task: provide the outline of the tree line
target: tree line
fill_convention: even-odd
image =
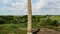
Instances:
[[[42,26],[56,26],[56,27],[60,25],[60,21],[59,23],[60,18],[59,20],[60,16],[58,15],[33,15],[32,18],[32,23],[33,25]],[[25,16],[0,16],[0,24],[14,24],[27,23],[28,22],[27,17],[27,15],[23,15]]]

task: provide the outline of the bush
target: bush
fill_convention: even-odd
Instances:
[[[54,26],[58,27],[59,25],[58,21],[56,20],[55,20],[50,24],[53,26]]]
[[[43,19],[41,24],[39,25],[46,26],[50,26],[52,22],[52,19],[50,17],[46,17],[48,18]]]
[[[5,21],[1,20],[0,19],[0,24],[5,24]]]

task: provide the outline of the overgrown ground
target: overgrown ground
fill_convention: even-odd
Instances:
[[[24,24],[4,24],[0,25],[0,34],[27,34],[27,32],[28,31],[24,30],[25,27],[26,29],[26,24],[22,25]],[[42,29],[36,34],[58,34],[56,33],[60,34],[60,27],[55,27],[51,26],[53,27],[49,26],[51,27],[48,26],[44,27],[46,26],[42,27],[41,25],[40,29]],[[34,27],[35,30],[39,28],[38,27]],[[19,29],[22,28],[23,28],[23,29]]]
[[[24,30],[19,29],[23,27],[24,28],[26,27],[24,26],[20,26],[23,24],[3,24],[5,25],[0,25],[0,34],[27,34],[27,32],[28,31]]]
[[[27,28],[27,24],[28,20],[27,19],[27,15],[23,16],[0,16],[0,34],[27,34],[27,31],[23,29],[23,30],[19,28]],[[49,31],[50,29],[55,31],[56,32],[60,32],[60,15],[49,15],[51,16],[47,15],[39,15],[41,16],[37,15],[33,15],[35,16],[32,16],[32,26],[34,29],[38,28],[36,29],[40,28],[44,29],[46,32],[51,32]],[[38,34],[40,34],[41,32],[41,31],[40,30]],[[46,30],[48,27],[49,29],[46,31]],[[44,33],[43,31],[42,34],[43,33]],[[53,31],[52,30],[52,32],[53,32]],[[50,34],[51,34],[52,33],[50,33]]]

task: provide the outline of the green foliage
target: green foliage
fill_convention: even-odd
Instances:
[[[58,27],[59,25],[58,21],[56,20],[55,20],[50,24],[53,26],[54,26]]]
[[[44,27],[56,27],[60,26],[59,23],[60,25],[60,18],[59,20],[60,16],[58,15],[42,15],[44,16],[41,15],[39,16],[33,16],[32,20],[33,19],[35,19],[31,21],[33,21],[33,27],[36,27],[34,28],[39,27],[37,28]]]
[[[58,15],[39,15],[41,16],[37,15],[33,15],[32,18],[32,26],[35,27],[48,26],[57,26],[55,27],[60,26],[59,23],[60,25],[60,16]],[[27,15],[23,15],[25,16],[0,16],[0,24],[19,24],[25,23],[25,28],[27,26],[28,18],[27,20]],[[55,20],[56,20],[56,21],[55,22]],[[22,25],[20,25],[20,26],[21,26]]]
[[[0,24],[3,24],[1,23],[6,24],[16,24],[23,23],[27,23],[27,15],[23,16],[0,16]]]
[[[0,25],[0,34],[13,34],[11,33],[20,34],[26,34],[28,32],[26,30],[22,30],[18,29],[23,27],[19,25],[21,24],[2,24],[4,25]]]
[[[14,30],[14,33],[17,32],[16,34],[18,33],[18,31],[13,29],[20,28],[26,28],[27,26],[28,18],[27,20],[27,15],[23,15],[25,16],[0,16],[0,33],[3,34],[4,34],[5,30],[9,31],[9,32],[13,30]],[[33,15],[32,18],[32,27],[35,28],[46,27],[55,29],[53,28],[57,28],[57,30],[59,30],[58,27],[60,28],[59,25],[60,27],[60,15]],[[19,34],[25,34],[26,32],[26,31],[21,31],[24,32],[25,32],[25,33],[21,33],[21,32]],[[4,31],[4,32],[3,33],[3,31]]]
[[[48,26],[52,23],[52,19],[49,17],[45,17],[47,18],[43,19],[41,25],[44,26]]]

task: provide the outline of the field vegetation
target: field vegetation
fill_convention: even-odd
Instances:
[[[27,15],[23,15],[25,16],[0,16],[0,34],[9,34],[13,33],[18,34],[26,34],[28,32],[25,30],[21,30],[18,28],[27,28],[27,24],[28,20],[27,19]],[[32,18],[32,27],[35,28],[49,28],[53,29],[57,31],[60,31],[60,15],[33,15]]]

